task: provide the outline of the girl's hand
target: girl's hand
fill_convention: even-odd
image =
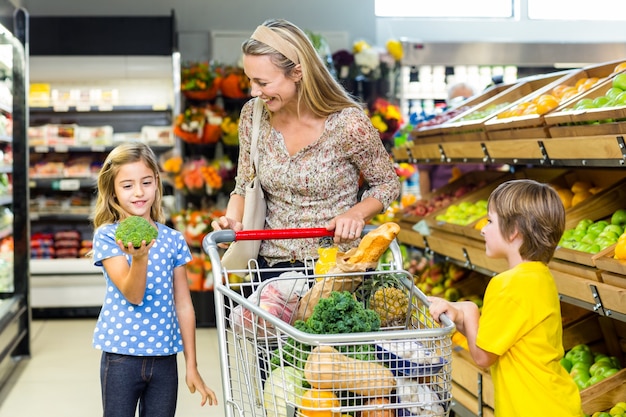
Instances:
[[[141,257],[148,256],[150,250],[157,240],[154,239],[147,243],[146,241],[142,241],[142,246],[138,248],[135,248],[130,241],[126,247],[121,239],[116,242],[122,251],[127,254],[134,257]]]
[[[205,384],[202,378],[196,370],[195,372],[188,372],[186,378],[186,383],[189,389],[192,394],[196,392],[196,389],[201,395],[201,407],[208,403],[210,405],[217,405],[218,403],[216,394]]]
[[[327,225],[326,229],[330,231],[335,230],[334,240],[335,244],[353,241],[360,238],[366,222],[360,217],[356,215],[352,215],[349,211],[333,218]]]

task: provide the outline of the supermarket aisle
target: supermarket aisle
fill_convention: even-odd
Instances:
[[[15,375],[7,383],[7,387],[0,395],[0,417],[93,417],[101,415],[99,373],[100,352],[91,347],[91,337],[96,319],[60,319],[58,320],[34,320],[32,324],[32,358],[21,363]],[[200,395],[190,394],[184,382],[184,362],[182,354],[178,355],[180,376],[177,417],[218,417],[223,415],[223,406],[216,332],[214,328],[200,328],[197,332],[198,357],[199,369],[207,384],[216,392],[220,404],[216,407],[199,407]]]

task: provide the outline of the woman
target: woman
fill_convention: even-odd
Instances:
[[[327,69],[304,32],[288,21],[276,19],[264,22],[242,46],[244,71],[251,81],[251,95],[264,102],[258,145],[258,173],[267,202],[266,229],[323,227],[334,231],[335,243],[353,246],[368,221],[375,215],[384,211],[399,195],[400,185],[391,160],[381,142],[378,131],[374,128],[360,104],[350,97]],[[240,149],[236,186],[231,195],[225,215],[212,223],[214,230],[226,229],[242,230],[245,185],[253,178],[250,156],[253,99],[244,105],[241,112],[239,129]],[[308,257],[317,258],[318,239],[270,240],[262,242],[260,250],[260,267],[291,265]],[[363,178],[365,190],[360,194],[359,180]]]

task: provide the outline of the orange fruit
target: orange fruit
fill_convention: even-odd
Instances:
[[[571,204],[573,208],[574,205],[575,206],[583,201],[592,195],[589,191],[585,190],[583,191],[575,192],[572,198]]]
[[[536,113],[540,115],[542,115],[554,109],[559,106],[559,101],[555,98],[552,96],[544,98],[544,99],[539,101],[536,106]]]
[[[626,61],[615,66],[613,73],[617,73],[626,70]]]
[[[336,408],[340,406],[339,400],[335,394],[329,391],[314,389],[312,389],[305,392],[302,397],[300,412],[301,415],[307,417],[339,417],[340,413],[332,412],[329,408]]]
[[[587,191],[588,193],[589,189],[591,189],[593,185],[591,182],[587,181],[579,180],[580,181],[575,181],[570,188],[573,193],[577,193],[583,191]]]
[[[564,188],[560,188],[556,190],[562,202],[565,209],[567,209],[571,207],[574,194],[572,191]]]
[[[527,115],[532,114],[536,114],[537,112],[537,105],[533,103],[531,103],[524,109],[522,114]]]
[[[577,82],[575,84],[575,88],[577,89],[587,82],[588,78],[584,77],[577,80]]]
[[[401,206],[404,207],[408,207],[415,203],[417,201],[417,197],[413,194],[407,193],[403,194],[402,193],[401,202]]]
[[[475,229],[480,231],[488,222],[488,218],[486,217],[484,217],[479,220],[478,220],[474,226],[474,230]]]
[[[570,88],[569,86],[565,84],[562,84],[557,86],[552,89],[552,94],[556,97],[561,97],[566,89]]]

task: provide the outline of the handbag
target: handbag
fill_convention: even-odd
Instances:
[[[251,159],[254,170],[254,177],[250,183],[246,186],[245,192],[244,209],[242,222],[243,226],[243,230],[259,230],[264,229],[266,214],[266,203],[261,185],[257,174],[258,160],[258,139],[260,127],[260,123],[263,110],[263,102],[257,98],[254,105],[253,114],[253,121],[250,154]],[[261,241],[257,240],[245,240],[233,242],[226,251],[222,257],[221,263],[224,268],[228,270],[243,270],[248,268],[249,260],[257,258],[260,247]]]

